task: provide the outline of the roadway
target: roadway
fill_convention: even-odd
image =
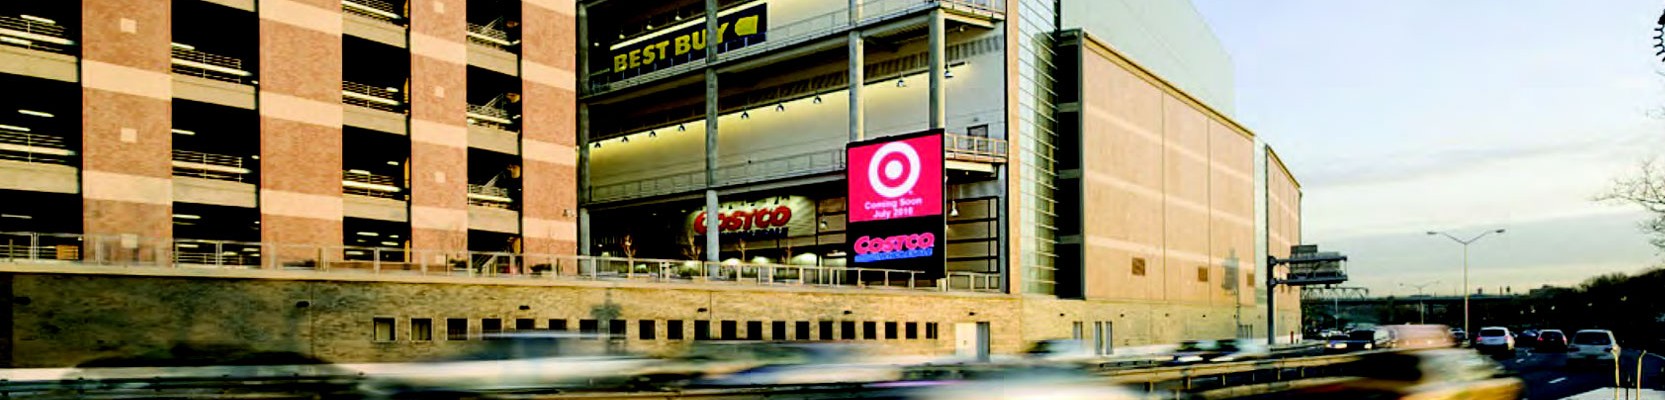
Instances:
[[[1526,385],[1526,399],[1560,399],[1599,389],[1614,387],[1614,372],[1611,363],[1599,368],[1593,365],[1577,366],[1568,366],[1566,355],[1562,353],[1538,353],[1528,349],[1518,349],[1513,357],[1497,356],[1493,358],[1510,370],[1516,372]],[[1643,362],[1642,384],[1645,389],[1665,389],[1665,374],[1660,373],[1665,366],[1665,357],[1650,353]],[[1624,350],[1621,355],[1621,379],[1628,387],[1634,387],[1639,350]]]

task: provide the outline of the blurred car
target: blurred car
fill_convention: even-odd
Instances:
[[[1495,354],[1508,353],[1512,354],[1516,347],[1516,339],[1508,329],[1503,327],[1484,327],[1478,333],[1473,342],[1473,348],[1482,353],[1490,353]]]
[[[1554,329],[1546,329],[1539,332],[1537,342],[1535,345],[1535,351],[1540,352],[1565,352],[1568,348],[1568,338],[1562,331]]]
[[[700,341],[694,343],[682,353],[636,371],[639,382],[657,387],[686,385],[698,379],[712,379],[744,371],[771,365],[786,365],[806,363],[815,357],[810,344],[773,342],[716,342]]]
[[[1183,341],[1173,354],[1168,364],[1173,365],[1182,365],[1209,362],[1227,362],[1240,361],[1264,358],[1270,355],[1270,350],[1266,345],[1252,340],[1244,339],[1223,339],[1219,340],[1191,340]]]
[[[1096,355],[1084,341],[1075,339],[1050,339],[1037,341],[1030,346],[1025,352],[1025,357],[1031,361],[1046,362],[1085,363],[1093,363],[1099,361],[1102,357]]]
[[[1344,337],[1346,333],[1338,329],[1326,329],[1320,332],[1319,337],[1326,340],[1335,338]]]
[[[1412,348],[1416,349],[1429,348],[1443,348],[1452,347],[1456,344],[1448,328],[1442,325],[1393,325],[1380,328],[1387,330],[1392,341],[1389,347],[1394,348]]]
[[[1368,354],[1344,367],[1352,375],[1335,382],[1292,391],[1279,398],[1412,399],[1516,399],[1523,395],[1524,383],[1492,360],[1469,351],[1457,349],[1431,349],[1412,351]]]
[[[366,378],[361,385],[361,391],[373,396],[462,395],[496,393],[537,392],[579,388],[621,387],[630,383],[640,370],[653,364],[654,360],[617,353],[603,336],[558,332],[516,332],[484,335],[477,348],[461,356],[424,362],[354,365]]]
[[[1529,347],[1527,348],[1535,347],[1537,343],[1539,335],[1539,331],[1534,329],[1527,329],[1520,332],[1516,336],[1517,346],[1520,347]]]
[[[1451,333],[1459,345],[1466,345],[1469,339],[1466,330],[1459,328],[1452,328]]]
[[[1578,330],[1573,336],[1568,349],[1567,360],[1568,364],[1612,362],[1621,350],[1612,331],[1601,329]]]
[[[1384,329],[1376,328],[1354,329],[1343,339],[1331,340],[1326,344],[1325,353],[1336,353],[1363,350],[1370,350],[1391,347],[1392,338],[1390,332]]]
[[[988,399],[992,400],[1015,399],[1057,399],[1061,400],[1082,399],[1128,400],[1149,398],[1143,392],[1111,384],[1101,376],[1076,368],[1039,368],[1030,367],[1008,369],[992,373],[982,374],[971,379],[924,387],[903,398],[926,400]]]
[[[904,369],[902,365],[878,361],[864,357],[856,346],[831,343],[806,343],[792,345],[801,352],[789,362],[769,364],[737,371],[719,376],[709,376],[693,380],[689,386],[714,387],[769,386],[892,382],[901,380],[904,375]]]

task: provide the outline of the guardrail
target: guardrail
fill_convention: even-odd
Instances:
[[[27,128],[4,125],[0,125],[0,159],[36,163],[64,165],[71,165],[76,152],[69,149],[64,138],[26,132]]]
[[[493,186],[474,184],[468,184],[467,191],[467,197],[469,205],[508,209],[514,209],[515,202],[509,189]]]
[[[944,142],[948,158],[965,161],[1003,163],[1007,161],[1007,143],[1004,139],[953,134],[944,134]]]
[[[172,153],[172,175],[238,182],[243,182],[244,178],[253,171],[243,165],[243,157],[175,149]]]
[[[347,13],[362,16],[387,22],[391,24],[400,25],[404,24],[405,18],[401,9],[388,2],[380,0],[342,0],[342,10]]]
[[[343,174],[343,193],[353,195],[392,199],[404,199],[404,187],[392,176],[376,175],[364,170],[345,170]]]
[[[16,16],[0,15],[0,44],[9,45],[61,54],[73,54],[70,48],[75,45],[74,41],[69,39],[63,26],[57,24],[55,20],[29,15],[20,15]]]
[[[378,87],[356,82],[342,81],[342,87],[343,103],[353,105],[385,111],[400,113],[404,111],[405,104],[404,97],[399,94],[400,89],[391,87]]]
[[[486,105],[480,105],[468,104],[466,115],[468,124],[486,127],[512,132],[516,131],[514,121],[516,116],[511,114],[509,110],[502,108]]]
[[[1396,351],[1392,350],[1379,350],[1375,351],[1311,357],[1273,358],[1245,361],[1196,365],[1144,368],[1116,370],[1105,373],[1114,383],[1141,386],[1148,392],[1163,390],[1178,390],[1189,391],[1217,387],[1231,386],[1234,381],[1238,383],[1260,383],[1293,379],[1302,379],[1330,375],[1338,371],[1337,366],[1358,360],[1365,354]]]
[[[466,32],[467,40],[471,42],[499,49],[507,52],[514,53],[519,41],[511,39],[507,31],[497,28],[497,23],[501,20],[495,21],[491,24],[483,25],[468,23],[466,27],[467,33]]]
[[[181,75],[193,76],[241,84],[247,83],[253,74],[242,69],[242,60],[236,58],[208,53],[196,50],[193,46],[177,43],[173,43],[171,53],[172,72]]]
[[[575,280],[834,288],[868,288],[952,292],[999,292],[994,285],[967,287],[949,284],[947,279],[926,279],[922,271],[783,264],[725,262],[553,254],[411,249],[388,247],[292,244],[142,237],[133,235],[94,235],[23,232],[0,232],[0,262],[99,265],[117,265],[129,267],[184,268],[210,267],[329,274],[386,274],[390,276],[447,276],[514,279]],[[1000,275],[962,272],[954,274],[971,280],[992,281]]]

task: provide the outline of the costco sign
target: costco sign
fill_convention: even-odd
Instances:
[[[785,196],[753,201],[721,203],[717,214],[719,234],[723,238],[764,239],[814,235],[814,202],[802,196]],[[698,210],[689,214],[686,225],[688,230],[695,235],[706,235],[708,214],[703,210]]]
[[[847,148],[848,230],[852,267],[914,270],[924,272],[926,279],[941,277],[945,266],[945,244],[941,239],[945,232],[944,198],[945,186],[943,137],[940,129],[913,134],[888,137],[852,144]]]

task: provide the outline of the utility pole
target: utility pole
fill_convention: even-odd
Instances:
[[[1503,234],[1506,229],[1495,229],[1486,231],[1465,240],[1444,232],[1432,231],[1427,232],[1428,235],[1442,235],[1462,245],[1463,292],[1463,307],[1464,311],[1463,324],[1463,328],[1464,332],[1470,332],[1470,295],[1468,273],[1468,251],[1469,245],[1482,238],[1492,233]]]
[[[1400,283],[1399,286],[1404,287],[1411,287],[1416,289],[1417,293],[1419,309],[1419,324],[1426,324],[1425,315],[1425,298],[1424,289],[1429,286],[1434,285],[1439,283],[1439,281],[1434,281],[1428,282],[1421,284],[1410,284]]]

